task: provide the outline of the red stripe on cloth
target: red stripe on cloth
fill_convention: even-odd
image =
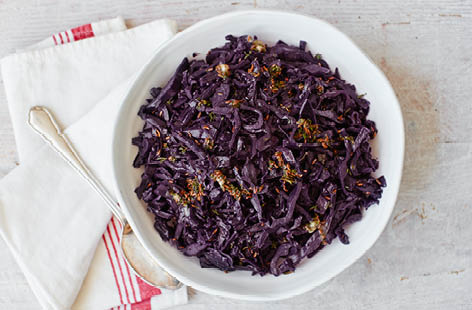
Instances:
[[[115,280],[119,295],[120,299],[120,303],[123,304],[123,300],[121,290],[119,286],[118,280],[114,265],[112,261],[112,260],[109,248],[105,238],[105,235],[102,236],[107,252],[108,256],[112,269]]]
[[[60,32],[59,34],[58,34],[61,41],[61,44],[64,44],[64,41],[62,36]]]
[[[65,31],[66,39],[67,37],[67,42],[70,42],[70,40],[69,36],[68,31]]]
[[[57,45],[58,44],[56,39],[54,34],[52,37],[54,41],[55,45]]]
[[[137,282],[139,287],[142,300],[145,300],[151,298],[152,296],[159,295],[161,294],[161,290],[159,288],[155,287],[152,286],[144,282],[140,277],[136,277]]]
[[[126,295],[127,299],[127,303],[130,303],[130,300],[128,290],[126,286],[126,284],[123,273],[123,270],[120,263],[119,258],[118,252],[116,249],[116,247],[112,237],[111,238],[111,234],[109,226],[107,226],[107,231],[110,236],[111,241],[115,255],[118,265],[121,276],[123,282],[124,288]],[[117,236],[118,240],[120,239]]]
[[[133,297],[134,297],[134,301],[137,302],[136,294],[134,286],[132,280],[131,275],[128,264],[125,261],[125,266],[127,271],[128,277],[129,282],[132,289]],[[114,218],[113,216],[112,218],[112,222],[114,230],[118,240],[119,240],[118,234],[115,223]]]
[[[149,299],[146,300],[138,303],[131,304],[131,310],[151,310],[151,300]]]
[[[72,28],[71,31],[73,35],[75,41],[91,37],[95,36],[94,35],[91,24],[87,24],[74,28]]]

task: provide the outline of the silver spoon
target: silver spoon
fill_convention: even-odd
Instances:
[[[134,272],[146,282],[151,285],[168,289],[179,289],[183,284],[163,270],[157,263],[147,252],[140,243],[128,223],[119,205],[85,165],[65,135],[52,115],[45,107],[36,106],[30,109],[28,123],[31,127],[85,179],[104,200],[112,212],[122,225],[120,243],[123,255],[125,259]]]

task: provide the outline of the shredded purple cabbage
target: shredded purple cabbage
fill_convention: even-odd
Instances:
[[[144,167],[141,184],[136,189],[137,196],[145,202],[155,217],[155,227],[162,239],[172,244],[186,255],[198,257],[202,267],[213,267],[225,271],[248,270],[261,275],[269,273],[276,275],[292,272],[304,258],[311,257],[337,237],[345,244],[350,242],[343,228],[362,218],[362,211],[378,201],[386,184],[384,177],[376,178],[371,175],[378,167],[378,161],[372,157],[370,143],[377,133],[375,123],[367,118],[370,102],[357,94],[354,86],[342,80],[337,69],[333,72],[319,54],[313,56],[302,40],[297,48],[280,41],[269,47],[255,37],[227,35],[225,46],[211,49],[203,60],[184,58],[175,73],[165,86],[151,89],[151,98],[140,108],[139,115],[145,122],[143,129],[131,142],[140,149],[133,163],[134,167]]]

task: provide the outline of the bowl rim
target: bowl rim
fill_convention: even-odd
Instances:
[[[404,122],[400,104],[392,86],[383,72],[361,48],[349,37],[337,28],[329,23],[311,15],[290,11],[259,9],[240,10],[217,15],[200,21],[178,33],[158,47],[149,59],[134,76],[133,80],[127,90],[125,96],[120,105],[113,129],[112,149],[111,156],[113,171],[113,188],[127,220],[135,232],[139,241],[150,255],[155,259],[157,263],[178,280],[187,285],[210,294],[242,300],[255,301],[270,301],[286,299],[302,294],[328,281],[353,264],[370,249],[379,238],[387,225],[390,219],[397,200],[403,173],[405,143]],[[394,188],[391,203],[385,211],[388,216],[383,216],[383,222],[379,225],[380,229],[375,232],[375,236],[368,239],[364,244],[353,256],[352,260],[339,266],[336,270],[326,275],[322,282],[317,282],[301,284],[298,290],[289,291],[285,294],[259,296],[251,295],[245,295],[207,287],[179,273],[177,269],[172,266],[162,262],[161,258],[150,250],[151,245],[135,230],[136,224],[129,212],[120,190],[121,186],[117,176],[120,164],[115,155],[115,150],[120,143],[117,135],[126,104],[133,96],[134,91],[140,85],[145,74],[156,58],[159,53],[181,37],[199,28],[223,19],[249,14],[254,15],[277,15],[281,17],[302,17],[312,19],[330,29],[336,32],[355,48],[371,63],[373,69],[381,78],[386,90],[392,93],[392,106],[398,111],[400,132],[398,133],[400,141],[398,153],[400,157],[400,169],[398,178],[388,185]]]

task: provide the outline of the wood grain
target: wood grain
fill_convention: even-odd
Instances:
[[[334,279],[314,290],[295,299],[270,303],[251,303],[220,298],[197,292],[183,309],[450,309],[472,309],[472,204],[470,200],[472,185],[472,86],[472,41],[470,36],[472,24],[472,5],[471,1],[449,0],[422,1],[376,0],[264,1],[260,0],[242,1],[197,0],[193,1],[135,1],[49,0],[38,1],[12,0],[0,2],[0,56],[4,56],[18,49],[34,43],[55,32],[88,22],[123,15],[132,26],[165,17],[177,20],[182,29],[202,19],[233,10],[260,8],[292,10],[322,18],[333,24],[352,38],[384,71],[394,87],[402,106],[406,131],[406,153],[404,173],[400,195],[391,222],[377,243],[356,263]],[[0,309],[39,309],[38,304],[2,239],[0,245]],[[18,163],[3,85],[0,90],[0,177],[8,173]]]

